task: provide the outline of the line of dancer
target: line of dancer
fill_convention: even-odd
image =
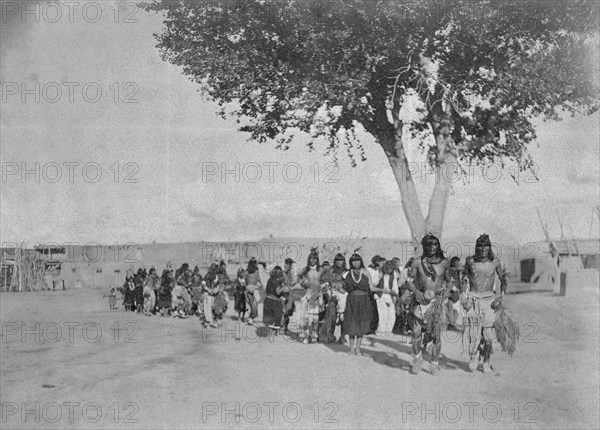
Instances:
[[[445,258],[439,239],[430,234],[421,240],[422,254],[401,266],[399,257],[388,260],[376,254],[367,269],[360,254],[353,253],[346,264],[346,256],[338,252],[331,265],[327,260],[321,264],[317,247],[310,250],[305,267],[297,272],[294,260],[287,258],[283,267],[275,266],[270,272],[266,287],[262,285],[257,259],[251,258],[246,268],[239,268],[235,281],[228,280],[225,262],[213,263],[203,280],[197,267],[192,272],[186,263],[176,272],[168,265],[160,279],[152,268],[149,275],[128,276],[124,286],[125,308],[130,310],[142,302],[146,314],[199,315],[204,326],[217,326],[227,310],[227,293],[232,293],[238,321],[252,325],[257,324],[259,302],[263,302],[262,324],[275,334],[294,335],[303,343],[350,343],[348,354],[361,356],[363,337],[370,335],[385,336],[393,334],[410,335],[412,343],[411,373],[420,374],[426,353],[430,351],[428,372],[432,375],[439,375],[443,331],[449,328],[462,332],[463,351],[469,354],[469,370],[496,373],[491,364],[492,342],[495,337],[512,357],[519,334],[518,325],[506,314],[503,301],[507,286],[506,272],[493,252],[489,237],[485,233],[477,239],[473,256],[467,257],[463,268],[459,257]],[[109,305],[114,308],[114,291],[110,292]],[[290,330],[291,320],[297,322],[297,330]],[[495,288],[496,275],[500,282],[499,293]],[[143,298],[140,287],[143,283]]]

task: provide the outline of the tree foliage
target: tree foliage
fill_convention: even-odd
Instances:
[[[358,134],[363,129],[372,135],[389,156],[395,156],[394,133],[401,127],[420,137],[442,133],[452,137],[454,155],[468,162],[513,160],[528,168],[527,145],[536,138],[532,118],[559,119],[563,112],[590,114],[598,110],[598,4],[595,0],[442,2],[429,0],[411,3],[391,0],[246,0],[240,1],[152,0],[145,9],[164,13],[165,31],[157,36],[164,59],[183,68],[184,73],[197,82],[220,104],[223,116],[230,101],[232,114],[247,122],[240,128],[259,141],[276,138],[279,148],[288,148],[296,132],[307,132],[314,139],[327,138],[329,153],[345,147],[354,164],[356,156],[366,158]],[[420,139],[432,165],[439,164],[439,147]],[[415,106],[418,114],[408,119],[399,112],[405,106]]]

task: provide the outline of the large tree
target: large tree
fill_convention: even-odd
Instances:
[[[184,73],[203,86],[210,97],[221,105],[220,114],[230,113],[244,120],[240,128],[257,141],[275,140],[279,148],[287,149],[298,131],[311,135],[310,148],[317,139],[325,139],[328,154],[345,147],[354,166],[357,158],[366,160],[360,138],[367,132],[376,140],[387,156],[401,194],[403,209],[414,239],[418,240],[428,232],[441,235],[451,184],[464,164],[516,162],[522,171],[533,166],[527,147],[537,136],[531,121],[536,117],[557,120],[561,114],[591,114],[598,110],[598,4],[597,0],[517,1],[460,1],[420,0],[412,3],[392,0],[242,0],[237,2],[192,0],[153,0],[144,7],[164,13],[165,32],[157,36],[164,60],[183,66]],[[418,138],[431,166],[441,180],[435,182],[426,217],[420,206],[405,150],[408,135]],[[412,105],[418,114],[408,121],[401,108]]]

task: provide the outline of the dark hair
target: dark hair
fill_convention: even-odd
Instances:
[[[282,266],[275,266],[272,270],[270,274],[270,278],[275,278],[277,279],[282,278],[283,274],[283,269],[280,267]]]
[[[251,274],[257,271],[258,270],[258,266],[257,261],[254,257],[252,258],[251,258],[249,262],[246,270],[248,274]]]
[[[450,261],[450,265],[451,267],[455,267],[455,263],[459,262],[460,263],[461,258],[457,256],[453,256]]]
[[[413,260],[414,262],[414,257],[410,257],[406,264],[405,263],[405,268],[411,268],[412,266]]]
[[[477,239],[475,249],[475,254],[473,258],[475,262],[482,262],[486,257],[489,261],[493,261],[495,257],[492,248],[491,243],[487,234],[483,234]],[[485,247],[488,247],[487,255],[484,255],[483,251]]]
[[[350,257],[349,262],[350,267],[352,268],[352,263],[355,261],[360,261],[361,263],[361,268],[365,268],[364,263],[362,257],[358,254],[355,253]]]
[[[425,254],[427,248],[431,245],[435,243],[436,244],[438,249],[435,256],[439,258],[444,258],[444,254],[441,248],[441,246],[439,240],[436,236],[435,236],[431,234],[424,236],[421,242],[421,245],[423,249],[423,253]]]
[[[306,267],[304,269],[301,276],[306,276],[306,275],[310,269],[310,259],[312,258],[316,260],[316,270],[319,271],[321,267],[320,264],[319,260],[319,256],[316,252],[312,252],[308,255]]]
[[[344,263],[343,266],[343,270],[345,271],[347,270],[346,261],[346,260],[343,254],[339,253],[335,256],[334,261],[333,266],[335,271],[337,267],[336,263],[337,261],[341,261]]]

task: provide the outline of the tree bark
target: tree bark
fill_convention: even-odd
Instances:
[[[403,145],[401,126],[396,128],[393,138],[393,142],[385,142],[389,145],[381,145],[385,148],[393,147],[393,151],[385,151],[400,191],[403,210],[409,226],[413,239],[419,244],[426,231],[426,222],[421,210],[416,189]]]
[[[434,235],[440,239],[442,235],[444,218],[446,213],[447,204],[452,188],[452,184],[457,178],[456,174],[458,170],[457,160],[454,154],[446,153],[435,168],[435,185],[429,203],[429,207],[426,222],[426,232]],[[443,143],[439,141],[447,139],[441,136],[436,139],[438,148],[448,145],[448,142]]]
[[[459,179],[456,175],[458,169],[458,165],[455,150],[455,143],[451,135],[454,125],[450,116],[438,107],[431,115],[430,120],[436,142],[437,151],[437,163],[434,167],[435,171],[435,185],[429,203],[428,213],[426,221],[426,231],[441,239],[444,219],[446,212],[447,204],[452,187],[452,183]]]

